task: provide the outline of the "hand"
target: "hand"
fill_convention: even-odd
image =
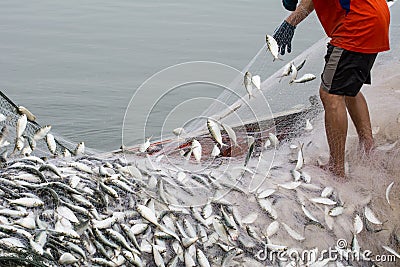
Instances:
[[[299,0],[282,0],[283,6],[289,11],[294,11],[296,8],[298,1]]]
[[[275,29],[273,36],[274,38],[277,42],[279,49],[280,54],[284,56],[285,52],[286,48],[288,53],[291,53],[291,43],[294,33],[296,26],[294,26],[290,24],[285,20],[279,27]]]

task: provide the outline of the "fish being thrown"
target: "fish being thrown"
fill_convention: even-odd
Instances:
[[[254,97],[252,93],[252,77],[251,73],[247,71],[244,76],[244,85],[246,89],[249,96],[249,100],[250,99],[253,97]]]
[[[275,61],[277,59],[282,60],[278,57],[279,53],[279,47],[276,40],[271,36],[267,34],[266,37],[266,41],[268,50],[269,50],[272,55],[274,59],[272,60]]]
[[[210,119],[207,119],[207,127],[211,135],[216,142],[222,146],[228,146],[222,142],[222,137],[219,125],[214,121]]]
[[[292,82],[295,83],[305,83],[313,80],[316,79],[316,76],[312,74],[311,74],[307,73],[309,74],[304,74],[301,78],[293,80]]]

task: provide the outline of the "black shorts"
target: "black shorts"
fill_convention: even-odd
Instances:
[[[321,88],[332,94],[350,96],[356,96],[361,89],[363,84],[371,84],[370,72],[378,53],[370,54],[349,51],[339,47],[328,44],[327,51],[325,58],[325,66],[321,78]]]

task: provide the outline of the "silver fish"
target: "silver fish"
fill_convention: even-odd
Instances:
[[[279,53],[279,47],[276,40],[273,37],[273,36],[267,34],[266,37],[266,41],[268,50],[269,50],[273,57],[273,61],[275,61],[277,59],[282,60],[278,57]]]
[[[174,135],[178,136],[178,137],[185,133],[185,132],[184,128],[181,127],[173,129],[173,131],[172,131]]]
[[[327,205],[336,205],[336,202],[332,200],[327,198],[318,197],[316,198],[312,198],[309,200],[315,203]]]
[[[394,182],[390,183],[386,190],[386,199],[389,205],[391,205],[390,202],[389,195],[390,197],[390,192],[394,184]]]
[[[218,156],[220,154],[220,150],[216,144],[215,144],[211,153],[211,156],[214,157]]]
[[[33,122],[34,121],[36,120],[36,116],[26,108],[23,106],[19,106],[17,109],[19,113],[19,114],[23,115],[22,114],[26,115],[28,120]]]
[[[296,68],[294,64],[293,63],[292,61],[291,66],[291,78],[289,82],[289,84],[292,84],[297,78],[298,73]]]
[[[301,78],[293,80],[293,83],[305,83],[313,80],[316,79],[316,76],[312,74],[304,74]]]
[[[74,151],[74,154],[77,156],[83,155],[85,152],[85,146],[84,142],[79,142],[81,143],[78,143]]]
[[[249,100],[250,99],[255,96],[252,93],[253,88],[252,87],[252,76],[250,72],[248,71],[247,71],[244,76],[244,85],[246,89],[249,96]]]
[[[311,124],[309,119],[306,119],[306,125],[304,129],[305,129],[305,131],[309,132],[313,130],[313,128],[312,124]]]
[[[280,223],[283,225],[285,229],[292,238],[296,240],[301,241],[305,239],[305,237],[299,233],[294,230],[286,224],[284,222]]]
[[[41,139],[45,137],[49,132],[50,131],[52,126],[51,125],[47,125],[42,127],[37,130],[36,131],[33,137],[34,140],[36,141]]]
[[[387,246],[382,246],[382,248],[383,248],[387,251],[395,256],[399,259],[400,259],[400,254],[395,251],[395,250]]]
[[[19,116],[17,123],[16,130],[16,137],[18,138],[22,137],[22,135],[26,128],[27,124],[27,117],[24,113],[23,115]]]
[[[57,147],[56,142],[54,136],[52,134],[48,133],[46,136],[46,141],[48,148],[50,152],[50,153],[54,155],[56,151],[56,145]]]
[[[288,76],[289,76],[292,70],[291,68],[292,64],[292,62],[291,62],[287,64],[286,64],[283,69],[283,70],[282,74],[278,77],[280,78],[279,81],[280,82],[283,77]]]
[[[31,198],[25,197],[27,198],[22,198],[11,200],[9,200],[9,203],[12,204],[26,207],[30,207],[30,208],[34,207],[38,207],[44,205],[44,202],[41,200],[37,198]]]
[[[70,253],[66,252],[67,253],[63,253],[60,257],[58,262],[63,265],[68,265],[73,264],[78,262],[78,259]]]
[[[359,234],[363,229],[363,222],[359,215],[356,215],[354,219],[353,226],[354,226],[354,230],[355,234]]]
[[[144,143],[140,145],[139,151],[142,153],[146,151],[147,151],[147,150],[150,146],[150,139],[153,137],[150,137],[146,139]]]
[[[329,211],[329,215],[333,217],[334,217],[338,216],[342,214],[344,210],[344,207],[338,206],[333,208]]]
[[[306,59],[304,59],[301,64],[300,64],[297,66],[296,67],[297,71],[301,70],[305,64],[306,63]]]
[[[222,137],[219,125],[214,121],[210,119],[207,119],[207,127],[212,137],[213,137],[216,142],[222,146],[228,146],[222,142]]]
[[[234,146],[238,146],[237,141],[237,137],[235,132],[229,125],[225,124],[221,124],[223,128],[227,133],[229,137],[231,142],[233,142]]]
[[[7,118],[4,114],[0,113],[0,122],[5,121]]]
[[[382,225],[382,223],[376,216],[370,208],[366,206],[364,212],[366,219],[370,222],[374,224],[381,225]]]
[[[272,133],[269,133],[269,139],[271,143],[275,148],[279,145],[279,141],[277,137]]]
[[[250,136],[248,136],[247,139],[248,139],[248,143],[249,149],[247,154],[245,160],[244,166],[246,167],[254,150],[255,145],[255,141],[254,137]]]
[[[200,143],[195,139],[193,139],[192,142],[191,149],[194,156],[197,162],[200,162],[201,160],[202,151],[202,147]]]

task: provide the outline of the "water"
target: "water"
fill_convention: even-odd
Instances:
[[[106,151],[118,148],[121,143],[121,128],[125,109],[134,92],[145,80],[158,71],[175,64],[195,60],[209,60],[223,63],[241,70],[255,54],[264,43],[265,33],[272,33],[287,14],[279,1],[241,1],[217,2],[209,0],[201,1],[122,1],[48,1],[15,1],[5,0],[0,2],[0,32],[2,39],[0,46],[0,88],[16,103],[30,108],[37,115],[39,124],[53,124],[53,131],[74,142],[85,141],[88,147]],[[323,33],[314,15],[296,30],[292,55],[285,57],[285,61],[298,54],[318,40]],[[268,63],[270,66],[263,75],[267,77],[281,67],[286,62]],[[143,129],[139,124],[136,139],[142,141]],[[201,113],[204,107],[198,107],[197,113]],[[312,87],[309,94],[315,93],[316,89]]]

